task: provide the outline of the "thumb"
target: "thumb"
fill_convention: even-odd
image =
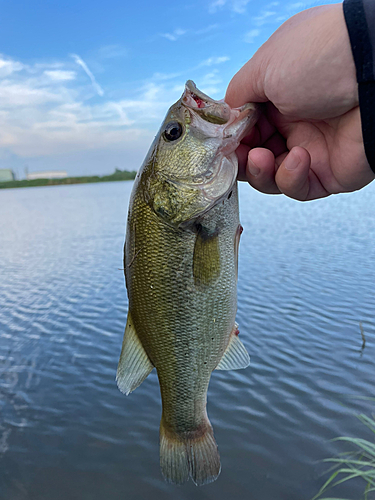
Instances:
[[[239,107],[250,102],[266,102],[268,99],[265,94],[264,86],[265,76],[267,66],[261,54],[261,50],[258,50],[254,55],[234,76],[230,82],[226,91],[225,102],[232,107]]]
[[[308,151],[304,147],[295,146],[283,160],[276,173],[275,180],[276,184],[281,192],[290,197],[300,201],[308,201],[328,196],[330,193],[326,190],[318,177],[311,168],[311,157]]]

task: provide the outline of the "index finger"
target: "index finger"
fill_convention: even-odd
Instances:
[[[224,100],[232,107],[239,107],[247,103],[256,102],[267,102],[268,100],[264,92],[264,88],[263,84],[264,78],[263,73],[265,65],[257,62],[259,58],[256,53],[233,77],[228,86]]]

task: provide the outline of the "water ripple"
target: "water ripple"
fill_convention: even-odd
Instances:
[[[331,439],[338,435],[363,436],[354,414],[373,412],[373,401],[357,397],[373,397],[375,377],[374,271],[375,247],[375,222],[371,209],[375,200],[375,186],[353,194],[301,205],[282,197],[267,197],[241,185],[241,220],[245,230],[240,245],[238,319],[240,336],[252,356],[249,369],[213,374],[208,397],[208,408],[221,454],[223,469],[218,482],[198,490],[191,484],[181,489],[164,483],[159,472],[158,433],[161,410],[160,395],[155,370],[135,392],[126,398],[117,389],[114,380],[127,312],[127,302],[122,269],[123,234],[131,183],[121,183],[0,191],[0,393],[0,499],[37,499],[59,500],[78,497],[82,500],[136,500],[150,496],[162,499],[203,499],[298,500],[312,498],[324,481],[321,460],[340,451]],[[358,499],[361,489],[356,483],[344,493]],[[361,323],[367,344],[362,350]]]

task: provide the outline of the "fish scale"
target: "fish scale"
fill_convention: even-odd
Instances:
[[[135,181],[130,202],[124,253],[124,268],[129,301],[129,312],[117,374],[117,383],[122,392],[129,394],[156,368],[159,381],[163,408],[160,429],[160,459],[162,473],[167,481],[179,484],[191,478],[198,486],[216,480],[220,470],[220,458],[206,410],[208,384],[213,370],[245,368],[249,362],[248,354],[237,336],[235,320],[236,311],[237,261],[239,230],[238,198],[236,181],[237,159],[234,151],[241,138],[255,122],[257,111],[252,105],[232,111],[224,102],[214,101],[196,89],[192,82],[188,82],[182,98],[170,109]]]

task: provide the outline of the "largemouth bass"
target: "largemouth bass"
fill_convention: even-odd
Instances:
[[[235,319],[237,304],[237,260],[239,240],[242,229],[239,222],[237,187],[236,181],[238,166],[235,150],[241,139],[255,124],[258,114],[255,105],[249,104],[234,110],[222,101],[215,101],[198,90],[189,80],[181,99],[171,107],[136,178],[130,201],[124,255],[124,268],[129,301],[129,311],[117,373],[117,385],[123,393],[128,394],[138,387],[155,366],[159,381],[163,408],[160,428],[160,461],[162,473],[167,481],[180,484],[191,478],[197,486],[214,481],[220,473],[220,458],[206,410],[207,392],[212,371],[245,368],[249,363],[249,355],[239,339]]]

